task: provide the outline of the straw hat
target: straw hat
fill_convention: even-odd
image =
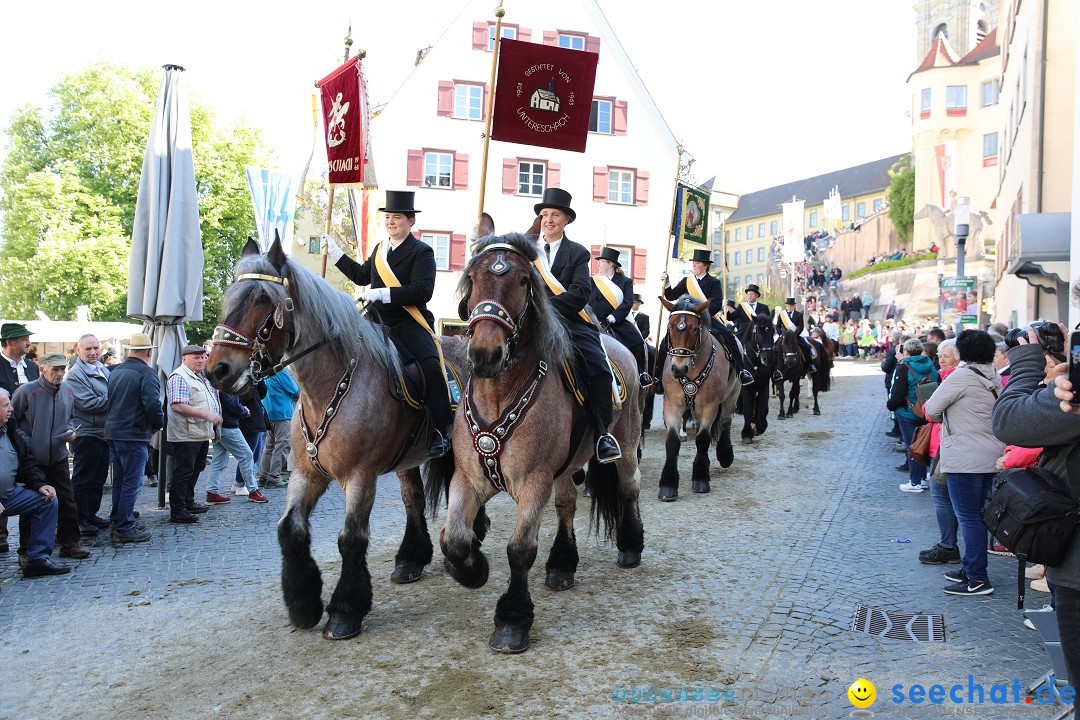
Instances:
[[[144,350],[156,348],[159,346],[154,345],[150,337],[143,333],[133,333],[128,344],[123,344],[122,347],[131,350]]]

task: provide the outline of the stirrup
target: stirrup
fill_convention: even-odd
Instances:
[[[609,433],[605,433],[597,439],[595,450],[595,456],[597,461],[602,464],[614,462],[622,457],[621,453],[621,449],[616,439]],[[601,454],[601,444],[605,441],[611,444],[604,448],[603,454]]]
[[[642,372],[639,377],[639,382],[642,387],[647,387],[653,384],[656,380],[647,372]]]
[[[772,375],[772,379],[776,382],[782,382],[784,378],[783,374],[778,370],[774,370]]]
[[[433,430],[428,449],[428,458],[435,458],[443,457],[449,452],[450,444],[448,437],[438,430]]]
[[[743,387],[754,383],[754,377],[748,370],[744,369],[739,372],[739,377]]]
[[[807,372],[812,373],[816,373],[817,371],[816,365],[812,363],[808,364],[808,368]]]

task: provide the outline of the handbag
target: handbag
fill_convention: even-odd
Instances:
[[[933,423],[927,423],[916,428],[909,448],[908,457],[921,465],[928,466],[930,462],[929,452]]]

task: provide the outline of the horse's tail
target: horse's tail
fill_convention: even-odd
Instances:
[[[434,519],[438,516],[439,509],[442,504],[444,491],[448,500],[450,483],[455,469],[455,460],[453,446],[443,457],[430,459],[425,466],[424,481],[426,501],[429,515]]]
[[[599,535],[602,523],[604,538],[608,540],[613,539],[622,519],[623,506],[619,491],[619,478],[616,463],[599,463],[594,457],[588,463],[588,480],[591,490],[591,530]]]

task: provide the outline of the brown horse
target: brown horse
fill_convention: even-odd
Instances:
[[[548,306],[544,284],[533,264],[538,257],[534,244],[521,235],[514,234],[478,240],[460,283],[462,316],[469,319],[468,359],[474,369],[455,422],[456,468],[449,486],[448,518],[439,538],[448,572],[465,587],[478,588],[488,580],[489,565],[474,529],[477,513],[498,492],[507,491],[518,505],[517,526],[506,548],[511,572],[508,590],[498,600],[490,646],[500,652],[515,653],[527,650],[534,615],[527,575],[536,558],[541,512],[554,491],[559,525],[546,565],[546,587],[559,591],[573,586],[578,559],[573,521],[577,494],[570,476],[589,461],[594,522],[604,525],[606,538],[615,535],[619,567],[636,567],[640,562],[644,536],[638,508],[639,476],[637,457],[641,416],[637,409],[636,363],[628,350],[609,337],[602,338],[608,353],[625,380],[626,397],[611,429],[622,448],[622,459],[603,466],[591,460],[595,441],[584,413],[559,377],[573,350],[563,322]],[[437,506],[441,487],[428,477],[428,502]]]
[[[213,384],[221,390],[241,394],[284,362],[289,364],[302,393],[292,423],[292,443],[296,464],[289,483],[285,513],[277,526],[282,555],[282,588],[291,624],[305,629],[317,625],[323,613],[321,573],[310,552],[310,514],[332,480],[337,480],[346,495],[346,517],[337,541],[342,558],[342,573],[327,608],[329,616],[322,635],[331,640],[356,636],[371,606],[372,590],[366,560],[370,518],[378,474],[397,470],[408,520],[391,579],[395,584],[416,581],[432,558],[432,546],[424,515],[424,490],[418,466],[426,461],[427,431],[426,415],[393,398],[388,377],[402,369],[399,357],[380,329],[361,315],[350,298],[286,257],[276,239],[265,256],[249,241],[237,266],[237,279],[226,292],[222,304],[223,323],[217,327],[206,371]],[[443,350],[456,368],[464,369],[464,342],[447,337]],[[478,518],[479,533],[486,531],[486,518]]]
[[[679,483],[678,454],[681,444],[679,432],[686,411],[692,413],[696,428],[695,442],[697,451],[692,468],[692,491],[696,493],[710,492],[709,449],[714,445],[717,460],[723,468],[729,467],[734,459],[730,433],[733,416],[741,388],[734,366],[729,360],[722,346],[709,330],[711,323],[708,301],[699,302],[688,294],[673,302],[661,297],[662,304],[671,313],[668,324],[668,371],[664,373],[664,418],[667,429],[666,458],[659,483],[658,498],[662,501],[677,500]]]

